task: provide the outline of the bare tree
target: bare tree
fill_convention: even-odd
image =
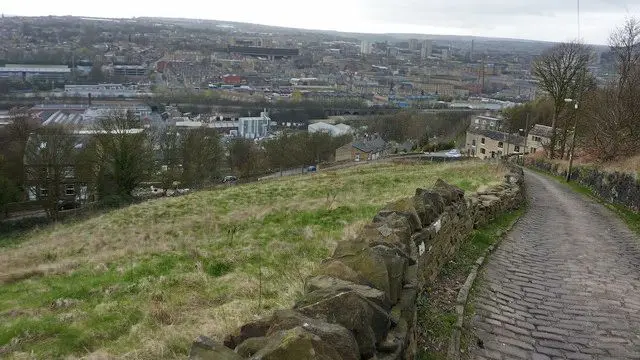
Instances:
[[[58,219],[58,214],[63,198],[67,179],[74,179],[75,159],[77,139],[70,129],[62,126],[47,126],[36,130],[30,137],[27,144],[25,154],[25,165],[26,181],[39,201],[41,201],[49,217],[55,220]]]
[[[132,191],[144,181],[148,180],[154,167],[154,160],[151,142],[147,132],[142,127],[140,121],[131,111],[125,113],[115,112],[104,118],[98,120],[93,137],[93,146],[98,174],[98,191],[100,195],[116,195],[126,198],[131,197]]]
[[[184,133],[184,139],[182,143],[182,155],[183,179],[184,183],[192,186],[201,187],[219,176],[219,172],[223,158],[223,152],[219,135],[215,129],[206,128],[190,129]]]
[[[237,138],[232,140],[228,146],[229,158],[228,156],[229,167],[239,175],[245,177],[263,173],[266,168],[266,155],[262,149],[258,148],[254,142],[250,140],[242,138]]]
[[[605,161],[612,160],[619,156],[638,153],[639,149],[637,145],[640,141],[640,21],[634,18],[629,18],[623,25],[612,33],[610,37],[610,48],[615,57],[617,68],[617,77],[604,87],[590,95],[586,104],[586,110],[582,113],[589,126],[584,126],[583,141],[583,147],[598,159]]]
[[[623,25],[610,34],[609,40],[610,50],[614,53],[618,69],[618,83],[621,89],[625,87],[625,84],[633,77],[632,72],[637,71],[637,67],[640,62],[640,21],[633,17],[627,19]]]
[[[159,134],[157,134],[157,141],[160,158],[160,167],[159,171],[161,183],[166,195],[166,190],[182,179],[182,158],[183,138],[174,127],[173,129],[161,129]]]
[[[611,51],[615,54],[618,68],[617,88],[617,92],[619,111],[619,117],[618,122],[621,128],[620,130],[627,134],[629,141],[634,142],[640,141],[640,129],[638,129],[640,111],[640,21],[633,17],[626,20],[623,25],[611,34],[610,39],[610,45]]]
[[[5,153],[6,161],[7,173],[12,181],[19,187],[24,187],[24,178],[25,174],[24,167],[24,158],[28,139],[30,135],[35,129],[39,127],[40,123],[35,114],[30,109],[22,107],[11,108],[9,114],[11,123],[7,128],[8,132],[6,140],[1,144],[3,148],[1,150]]]
[[[588,71],[587,67],[591,58],[591,50],[586,45],[576,42],[558,44],[547,51],[538,59],[534,63],[533,71],[534,75],[539,81],[539,86],[547,92],[553,101],[554,109],[551,127],[552,127],[552,134],[549,153],[551,158],[554,158],[556,153],[557,133],[557,128],[559,117],[566,106],[565,98],[575,98],[580,94],[576,93],[583,87],[578,83],[587,77],[585,75]]]

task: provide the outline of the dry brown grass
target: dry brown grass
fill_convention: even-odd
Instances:
[[[633,174],[640,174],[640,155],[633,156],[609,162],[598,162],[586,157],[577,157],[574,162],[574,166],[582,166],[595,167],[602,170],[610,172],[617,172]],[[568,168],[569,161],[556,159],[552,160],[546,160],[558,165],[560,170],[567,170]],[[544,157],[540,155],[534,156],[538,158]]]
[[[438,177],[469,190],[502,180],[504,169],[494,164],[472,162],[466,163],[427,165],[373,165],[195,193],[184,197],[156,200],[115,211],[81,222],[57,225],[31,232],[22,243],[0,249],[0,309],[0,347],[13,340],[17,345],[8,356],[15,358],[31,351],[38,358],[67,357],[149,359],[184,357],[190,341],[201,333],[217,339],[250,319],[290,305],[301,296],[305,279],[331,251],[338,239],[353,236],[383,205],[395,199],[413,194],[416,187],[431,186]],[[73,300],[73,306],[67,309],[52,309],[48,305],[60,298]]]

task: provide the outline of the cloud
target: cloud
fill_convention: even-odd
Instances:
[[[9,1],[4,11],[11,14],[28,15],[75,15],[121,17],[142,16],[154,16],[200,18],[259,23],[271,25],[357,32],[400,32],[450,34],[522,38],[557,41],[571,40],[577,37],[577,0],[347,0],[327,0],[311,2],[300,0],[260,0],[214,1],[182,0],[179,6],[149,6],[144,2],[132,2],[124,0],[111,0],[106,7],[87,7],[85,1],[69,0],[62,2],[51,2],[47,0],[27,0],[23,1]],[[640,12],[640,0],[580,0],[582,38],[587,42],[604,43],[612,29],[623,22],[625,17]]]

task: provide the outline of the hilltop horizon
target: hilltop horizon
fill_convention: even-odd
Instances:
[[[297,31],[316,32],[328,34],[334,33],[343,36],[347,36],[359,38],[384,37],[389,37],[397,39],[406,40],[412,38],[438,40],[471,41],[472,39],[476,40],[495,41],[511,41],[550,44],[569,41],[575,41],[575,39],[563,41],[544,40],[519,37],[474,35],[470,34],[439,33],[401,32],[378,32],[356,31],[346,31],[329,29],[283,26],[252,22],[234,21],[215,19],[184,17],[156,16],[135,16],[123,17],[72,15],[25,15],[3,14],[4,17],[33,18],[54,17],[88,19],[99,21],[124,20],[154,19],[166,21],[186,21],[199,23],[206,22],[210,22],[214,25],[221,25],[228,24],[244,26],[255,26],[290,31]],[[608,44],[594,43],[585,42],[588,45],[599,47],[608,47]]]

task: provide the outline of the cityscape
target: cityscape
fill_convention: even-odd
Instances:
[[[187,4],[155,5],[142,16],[131,16],[139,3],[111,18],[124,4],[113,2],[102,16],[58,15],[79,12],[77,4],[62,4],[57,16],[24,16],[49,12],[44,3],[0,18],[0,359],[370,360],[638,359],[640,355],[640,146],[640,25],[631,5],[600,4],[587,0],[570,4],[481,4],[459,0],[427,5],[407,2],[328,3],[283,15],[285,0],[270,3],[198,5],[196,11]],[[183,18],[186,11],[219,12],[221,20]],[[242,21],[253,16],[273,25],[288,17],[279,27]],[[293,27],[322,25],[323,30]]]

